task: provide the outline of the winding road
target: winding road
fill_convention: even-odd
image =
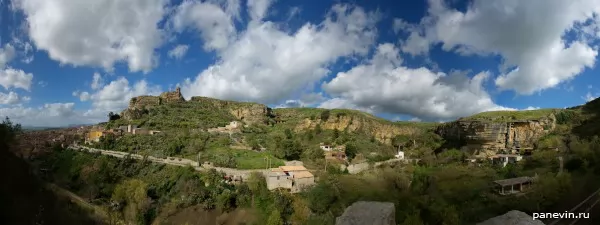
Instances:
[[[197,171],[204,171],[213,168],[218,171],[234,177],[240,177],[245,181],[252,173],[256,172],[261,173],[265,175],[270,171],[266,169],[258,169],[242,170],[230,168],[218,167],[204,167],[200,166],[199,162],[188,159],[173,157],[169,157],[164,159],[151,156],[147,156],[146,159],[152,162],[170,165],[187,167],[185,166],[191,166]],[[137,154],[108,150],[98,149],[74,144],[67,148],[73,150],[86,152],[93,153],[99,152],[100,154],[107,155],[119,158],[132,157],[130,158],[141,160],[145,158],[145,156]]]

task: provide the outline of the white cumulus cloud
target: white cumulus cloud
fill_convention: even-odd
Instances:
[[[155,65],[155,49],[161,45],[163,38],[163,33],[157,25],[164,17],[167,0],[101,0],[91,1],[69,0],[14,0],[15,6],[25,13],[28,32],[30,38],[39,50],[47,51],[51,58],[62,63],[78,66],[99,66],[111,70],[116,62],[125,61],[131,71],[150,71]]]
[[[102,76],[98,73],[94,73],[93,75],[93,79],[91,85],[92,90],[96,90],[102,86],[103,85],[103,81]]]
[[[0,108],[0,116],[5,117],[9,117],[12,121],[25,126],[43,126],[54,127],[63,126],[71,124],[86,124],[97,123],[106,119],[106,115],[99,117],[84,116],[83,112],[75,110],[75,103],[49,103],[39,107],[24,107],[21,105],[17,105],[12,107]]]
[[[24,71],[11,68],[6,68],[4,69],[0,68],[0,86],[2,86],[6,89],[13,88],[20,88],[29,91],[30,89],[33,77],[33,74],[29,73],[25,73]]]
[[[215,3],[190,0],[186,0],[177,7],[175,15],[171,19],[171,23],[176,31],[181,32],[187,28],[192,28],[200,32],[201,37],[204,41],[204,50],[219,50],[227,47],[234,37],[236,29],[233,23],[233,15],[229,14],[221,8],[221,6]]]
[[[6,43],[4,47],[0,47],[0,69],[5,67],[6,64],[14,59],[14,58],[16,54],[15,49],[12,45]]]
[[[246,30],[240,33],[238,38],[226,47],[218,53],[219,58],[218,62],[210,66],[193,79],[187,79],[182,86],[182,91],[185,96],[206,96],[226,99],[256,101],[275,104],[287,98],[291,95],[315,84],[329,73],[328,66],[342,57],[347,57],[359,55],[366,55],[373,44],[377,31],[375,27],[378,18],[377,14],[365,12],[362,8],[343,5],[335,5],[328,14],[324,21],[319,24],[306,23],[293,33],[282,31],[277,24],[269,21],[251,21],[248,25]],[[262,4],[251,8],[255,19],[262,18],[265,14]]]
[[[441,43],[444,50],[456,52],[463,55],[500,55],[503,59],[500,76],[496,78],[495,83],[500,90],[513,90],[518,93],[527,95],[556,86],[562,82],[574,78],[586,68],[593,67],[598,53],[596,48],[590,45],[589,41],[598,39],[597,32],[590,32],[594,26],[576,26],[586,22],[597,25],[600,11],[600,1],[594,0],[565,1],[561,0],[535,0],[525,1],[513,0],[499,1],[473,0],[464,12],[449,8],[443,0],[429,0],[428,16],[424,17],[418,27],[399,23],[397,27],[411,32],[404,42],[403,51],[413,54],[422,54],[428,52],[431,45]],[[569,42],[565,36],[566,32],[576,32],[587,37]]]
[[[93,111],[98,111],[105,114],[111,111],[117,113],[127,108],[130,98],[145,95],[159,95],[161,92],[161,87],[150,85],[147,81],[141,80],[133,84],[131,84],[125,77],[120,77],[115,80],[102,87],[96,92],[89,95],[88,99],[92,101]],[[81,97],[81,92],[79,96]]]
[[[4,93],[0,92],[0,105],[12,105],[28,101],[31,99],[27,96],[21,97],[16,93],[11,91],[12,92],[6,93]]]
[[[401,65],[402,61],[399,54],[399,49],[391,44],[381,44],[372,58],[365,64],[356,66],[348,71],[338,73],[336,77],[329,82],[323,84],[323,90],[335,97],[323,103],[320,107],[331,108],[351,108],[371,112],[402,114],[420,118],[435,119],[451,119],[485,111],[498,110],[513,110],[495,104],[482,86],[483,82],[489,77],[489,73],[483,71],[471,78],[461,73],[446,74],[441,72],[437,73],[423,67],[419,68],[409,68]]]
[[[172,49],[168,52],[168,56],[175,59],[182,59],[188,51],[189,47],[188,45],[178,45]]]

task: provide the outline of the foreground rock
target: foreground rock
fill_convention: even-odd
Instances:
[[[533,220],[533,217],[523,212],[515,210],[511,211],[510,211],[503,215],[492,218],[485,221],[477,224],[478,225],[544,225],[544,223],[538,220]]]
[[[392,225],[396,224],[395,219],[395,207],[393,203],[387,202],[374,202],[360,201],[354,203],[350,206],[349,206],[341,216],[336,218],[336,225]]]

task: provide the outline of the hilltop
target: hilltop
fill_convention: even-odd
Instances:
[[[287,149],[300,149],[296,152],[305,152],[309,149],[318,148],[321,143],[337,146],[351,145],[360,153],[375,160],[381,160],[392,157],[400,146],[411,154],[421,155],[433,149],[437,153],[447,149],[461,149],[473,154],[493,154],[504,149],[530,149],[542,147],[552,147],[558,138],[557,134],[575,134],[581,137],[589,137],[598,132],[597,122],[598,100],[591,101],[587,104],[567,109],[545,109],[521,111],[494,111],[481,113],[444,123],[416,122],[401,121],[393,122],[361,111],[344,109],[294,108],[282,108],[272,109],[263,104],[222,100],[212,98],[195,96],[186,101],[179,89],[172,92],[165,92],[158,96],[140,96],[132,98],[128,107],[119,113],[119,117],[102,124],[107,128],[116,128],[120,126],[132,124],[147,129],[166,131],[159,137],[127,136],[106,147],[124,151],[141,150],[149,154],[159,156],[172,156],[177,155],[196,159],[198,152],[204,152],[206,159],[220,162],[220,164],[236,166],[242,158],[255,158],[274,157],[284,159],[298,159],[305,156],[294,153],[286,153]],[[226,135],[215,133],[207,134],[208,130],[224,127],[234,121],[240,121],[240,127]],[[234,149],[268,150],[258,153],[234,151]],[[248,167],[253,168],[259,166],[249,162]],[[214,155],[226,155],[221,158]],[[540,140],[547,142],[540,145]]]
[[[473,154],[493,154],[504,149],[533,149],[539,140],[552,134],[558,128],[564,131],[564,123],[574,124],[575,121],[564,122],[565,115],[581,115],[589,106],[570,109],[547,109],[520,111],[500,111],[484,112],[446,123],[412,122],[403,121],[393,122],[361,111],[344,109],[296,108],[282,108],[272,109],[264,104],[223,100],[195,96],[186,101],[179,89],[164,93],[159,96],[141,96],[132,98],[128,107],[118,115],[121,117],[110,121],[105,126],[111,128],[131,124],[148,129],[165,131],[160,138],[138,137],[130,136],[116,142],[114,148],[131,152],[131,145],[137,143],[136,149],[140,149],[152,155],[163,156],[181,155],[193,158],[199,152],[203,152],[203,156],[224,166],[240,166],[238,162],[253,157],[257,163],[241,163],[250,168],[258,167],[259,158],[272,157],[289,160],[306,157],[308,150],[318,148],[321,143],[337,146],[349,146],[367,158],[374,160],[382,160],[392,157],[400,146],[418,158],[433,149],[437,154],[445,149],[461,149]],[[233,121],[240,121],[240,126],[225,136],[212,132],[208,135],[206,131],[222,129]],[[258,154],[233,149],[268,150]],[[569,131],[576,128],[570,126]]]
[[[333,217],[339,215],[344,208],[359,200],[391,201],[396,207],[396,221],[418,221],[414,224],[463,224],[471,224],[514,210],[528,212],[565,210],[561,206],[572,206],[598,188],[597,166],[600,159],[594,151],[600,142],[592,136],[598,133],[598,99],[581,106],[565,109],[547,109],[532,111],[510,111],[487,112],[445,123],[393,122],[356,110],[300,108],[272,109],[262,104],[221,100],[203,97],[172,101],[160,96],[146,96],[132,99],[132,104],[120,114],[122,118],[115,118],[101,125],[110,128],[130,124],[164,131],[155,135],[125,135],[117,139],[106,138],[98,144],[100,148],[158,156],[179,156],[213,162],[217,166],[245,169],[266,168],[265,158],[270,158],[273,167],[283,164],[283,160],[301,160],[319,179],[317,186],[301,195],[282,197],[282,192],[273,192],[241,186],[214,187],[198,181],[216,179],[220,174],[199,174],[189,168],[179,168],[69,151],[56,150],[45,158],[40,156],[41,164],[52,168],[53,180],[81,195],[107,206],[115,198],[127,203],[139,201],[118,195],[123,187],[139,188],[152,202],[138,209],[139,213],[160,212],[146,219],[162,219],[171,215],[191,213],[196,218],[199,212],[210,212],[219,216],[222,209],[241,209],[250,205],[256,210],[252,215],[264,224],[270,218],[274,208],[293,209],[285,212],[285,220],[309,220],[315,224],[333,224]],[[395,165],[366,171],[360,174],[346,174],[334,168],[335,161],[325,165],[320,143],[346,147],[346,153],[356,153],[351,163],[363,160],[380,161],[393,156],[399,146],[411,157],[422,159],[418,164],[401,166]],[[513,148],[516,144],[534,151],[533,155],[510,167],[475,166],[464,163],[465,152],[452,149],[467,150],[471,148]],[[489,186],[490,181],[536,174],[543,181],[535,185],[525,199],[497,195]],[[237,120],[241,126],[214,132],[216,127],[228,125]],[[565,156],[564,174],[558,165],[557,156]],[[264,178],[258,177],[252,184],[264,185]],[[101,184],[106,186],[99,190],[94,188]],[[565,151],[548,151],[557,148]],[[71,133],[82,132],[74,129]]]

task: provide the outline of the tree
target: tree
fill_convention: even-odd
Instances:
[[[285,135],[287,139],[291,139],[293,138],[293,134],[291,130],[292,129],[287,128],[289,129],[285,129]]]
[[[236,197],[235,193],[234,193],[228,189],[226,189],[218,195],[217,200],[218,207],[224,212],[228,212],[232,209],[235,208],[236,201]]]
[[[336,139],[339,137],[339,131],[336,127],[336,129],[334,129],[333,136],[334,141]]]
[[[308,192],[308,206],[313,212],[321,214],[327,212],[331,205],[338,199],[334,192],[334,188],[330,185],[326,183],[320,182],[313,188]]]
[[[356,145],[353,143],[348,143],[345,148],[345,153],[348,159],[351,160],[355,157],[358,151]]]
[[[320,116],[322,121],[325,121],[323,122],[327,121],[330,116],[330,111],[328,110],[326,110],[322,112]]]
[[[322,131],[322,129],[320,125],[321,124],[317,124],[315,128],[315,132],[316,134],[320,134]]]
[[[305,156],[309,159],[313,161],[318,161],[316,160],[323,159],[324,157],[323,150],[317,147],[314,147],[309,149],[305,152]]]
[[[140,223],[144,223],[145,221],[144,215],[149,208],[150,204],[150,200],[147,195],[147,184],[140,180],[135,179],[131,179],[124,182],[116,186],[112,196],[112,200],[124,205],[123,212],[126,220],[133,222]]]
[[[302,154],[302,147],[300,143],[297,141],[288,139],[283,141],[283,157],[287,160],[295,160],[299,159],[301,154]]]
[[[109,121],[117,120],[120,119],[120,115],[118,114],[112,113],[114,112],[109,112],[108,117]]]
[[[21,131],[21,125],[19,124],[13,124],[7,116],[4,121],[0,124],[0,148],[3,149],[8,149],[8,146],[16,140],[16,135],[20,133]]]
[[[280,214],[280,212],[278,209],[274,209],[269,216],[267,221],[267,225],[282,225],[284,224]]]

